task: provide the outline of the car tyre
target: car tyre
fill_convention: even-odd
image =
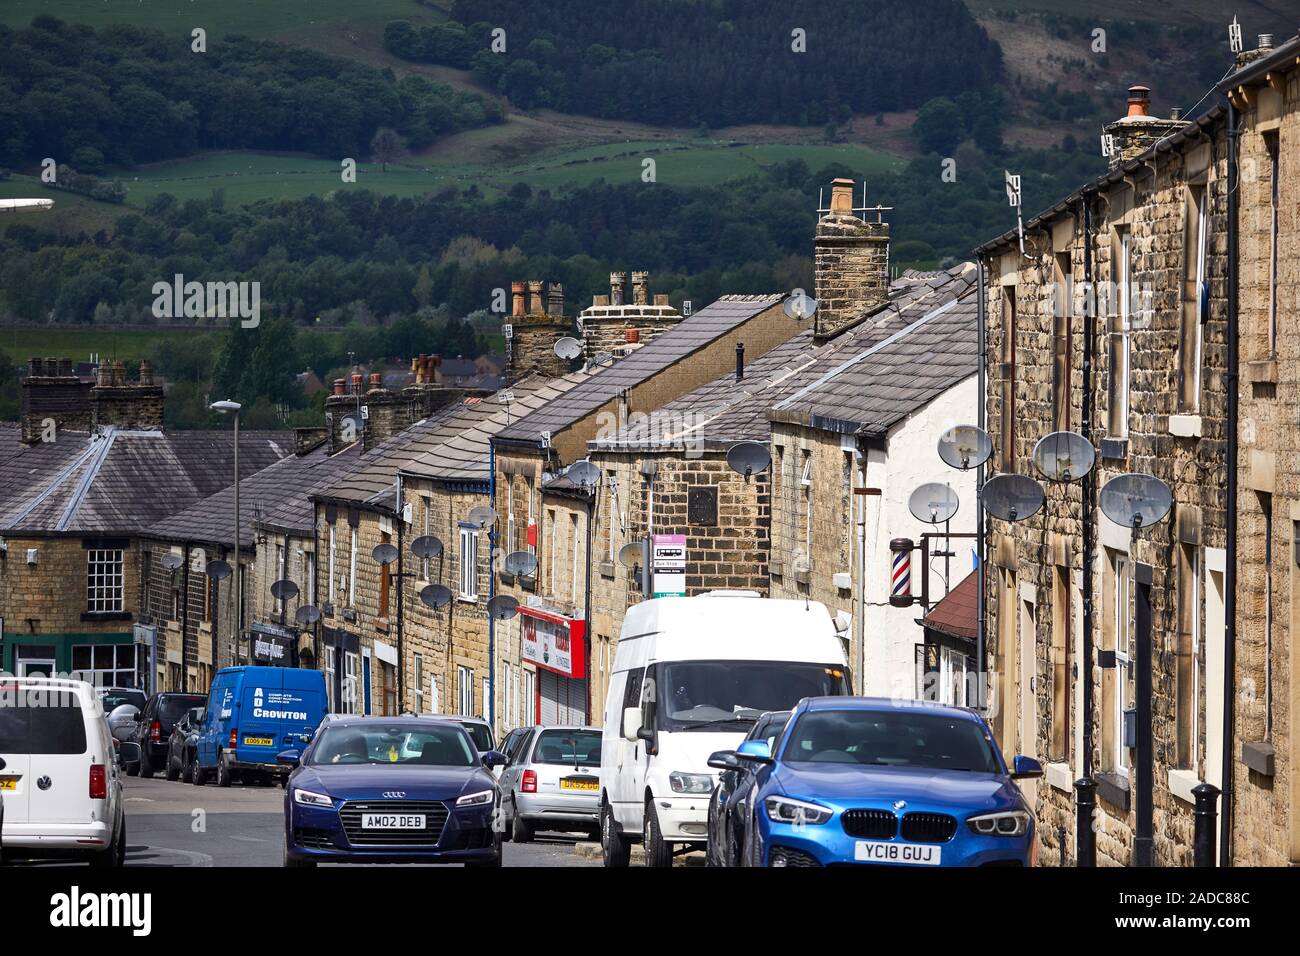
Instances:
[[[154,776],[155,771],[148,755],[146,747],[142,745],[141,750],[141,759],[138,767],[139,777],[146,779],[150,779]]]
[[[494,856],[486,860],[477,860],[467,861],[465,865],[468,868],[500,868],[503,864],[502,860],[503,852],[503,842],[499,834],[494,841]]]
[[[751,820],[745,831],[744,840],[741,855],[741,865],[747,867],[763,867],[761,852],[759,848],[756,833],[756,821]]]
[[[170,782],[174,782],[180,778],[181,774],[181,767],[179,761],[173,761],[169,750],[166,767],[165,778]]]
[[[612,813],[612,809],[607,802],[602,802],[600,834],[604,867],[627,867],[630,862],[631,845],[620,831]]]
[[[218,757],[216,771],[216,785],[221,788],[229,788],[233,782],[233,774],[229,766],[229,762],[226,754],[219,754]]]
[[[141,768],[140,762],[123,764],[123,768],[127,775],[134,777],[139,775]]]
[[[283,865],[284,868],[315,868],[317,865],[316,861],[295,858],[290,855],[287,844],[284,846]]]
[[[534,826],[524,819],[516,812],[513,816],[512,820],[511,837],[512,842],[521,844],[532,842],[535,835],[535,830]]]
[[[94,868],[121,868],[125,865],[126,845],[126,823],[124,815],[120,820],[113,843],[108,849],[92,854],[88,861],[90,866]]]
[[[202,767],[199,765],[196,754],[192,763],[191,778],[191,782],[196,786],[203,786],[206,782],[206,774]]]
[[[672,844],[663,840],[652,800],[647,800],[645,806],[643,833],[644,865],[649,868],[666,868],[672,866],[673,854]]]

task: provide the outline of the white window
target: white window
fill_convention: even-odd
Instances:
[[[428,536],[430,532],[430,499],[426,496],[423,500],[423,535]],[[421,558],[421,580],[427,581],[431,580],[430,573],[431,558]]]
[[[576,607],[579,599],[579,579],[582,575],[579,570],[581,566],[580,555],[580,538],[578,528],[578,518],[577,514],[570,514],[570,524],[573,543],[571,573],[571,604]]]
[[[1131,237],[1128,229],[1123,229],[1120,233],[1112,269],[1116,284],[1115,295],[1117,310],[1113,317],[1110,335],[1110,415],[1109,430],[1112,437],[1126,438],[1128,434],[1129,406],[1131,383],[1131,309],[1132,301],[1131,278]]]
[[[514,510],[514,479],[512,475],[507,482],[507,494],[506,547],[507,553],[518,549],[518,544],[516,540],[516,522]]]
[[[97,687],[138,687],[136,676],[136,645],[130,643],[114,645],[106,644],[84,645],[72,645],[72,669],[75,679],[88,681]]]
[[[92,612],[122,612],[124,605],[124,586],[123,551],[119,549],[89,549],[87,553],[87,611]]]
[[[334,525],[330,524],[329,528],[328,581],[326,600],[331,606],[335,601],[336,572],[336,538]]]
[[[548,576],[549,586],[546,593],[554,596],[558,586],[558,527],[555,509],[549,509],[547,513],[547,532],[550,542],[550,558],[548,564]]]
[[[437,675],[431,676],[430,687],[429,709],[427,713],[436,714],[441,713],[440,695]]]
[[[358,693],[359,678],[358,673],[359,658],[357,654],[350,652],[345,652],[345,669],[343,681],[343,712],[353,714],[357,713]]]
[[[324,656],[325,662],[325,672],[327,680],[327,694],[329,698],[331,712],[339,712],[339,705],[335,697],[335,648],[326,647]]]
[[[473,693],[474,689],[472,668],[461,665],[457,665],[458,714],[464,716],[473,716]]]
[[[477,600],[478,572],[478,552],[479,530],[461,527],[460,532],[460,562],[459,581],[460,597],[469,600]]]
[[[521,702],[521,723],[528,725],[534,722],[535,712],[535,672],[523,670],[523,690]]]
[[[314,552],[306,552],[304,556],[306,571],[306,584],[307,592],[304,598],[307,603],[315,605],[316,601],[316,557]]]
[[[416,714],[428,713],[424,708],[425,697],[424,684],[423,656],[418,653],[414,655],[413,666],[413,686]]]
[[[1131,594],[1129,557],[1121,554],[1115,557],[1115,584],[1114,619],[1116,679],[1116,690],[1114,696],[1114,766],[1119,774],[1128,770],[1128,755],[1124,740],[1125,712],[1135,698],[1130,685],[1132,678],[1132,659],[1130,603]]]
[[[356,575],[358,540],[358,528],[352,527],[350,537],[350,550],[348,580],[348,607],[355,607]]]
[[[484,676],[481,680],[482,687],[483,717],[490,724],[492,720],[492,702],[489,679]]]
[[[286,551],[283,543],[276,545],[276,570],[277,580],[283,580],[287,578]],[[283,600],[277,599],[274,603],[276,613],[281,613],[285,610],[287,602]]]

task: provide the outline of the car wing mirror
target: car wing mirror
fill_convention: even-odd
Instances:
[[[482,761],[485,767],[492,769],[498,766],[503,766],[508,762],[504,754],[495,750],[491,750],[482,755]]]
[[[726,771],[738,769],[738,762],[734,752],[726,750],[720,750],[711,754],[707,761],[707,765],[711,768]]]
[[[1041,763],[1034,758],[1022,755],[1016,755],[1013,760],[1011,779],[1023,779],[1040,778],[1044,775]]]
[[[126,764],[131,764],[140,762],[141,758],[141,748],[137,743],[131,742],[120,742],[118,749],[118,753],[119,763]]]
[[[765,740],[749,740],[743,742],[735,752],[735,756],[740,760],[745,760],[762,763],[772,763],[771,746]]]
[[[277,754],[276,759],[278,764],[296,767],[300,764],[301,752],[295,749],[288,749]]]

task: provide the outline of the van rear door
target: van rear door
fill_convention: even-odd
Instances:
[[[6,765],[0,771],[0,796],[4,801],[4,822],[10,825],[28,822],[29,806],[28,790],[32,785],[30,774],[30,709],[21,705],[22,693],[14,684],[0,684],[0,697],[4,698],[0,705],[0,756]]]
[[[42,706],[29,706],[29,766],[27,778],[28,823],[85,823],[92,765],[101,765],[104,776],[103,792],[107,794],[108,769],[114,754],[101,752],[104,745],[102,735],[88,732],[86,714],[75,692],[43,694]]]
[[[250,673],[245,683],[241,704],[237,751],[239,760],[275,763],[276,754],[287,748],[301,748],[306,744],[323,714],[324,702],[322,677],[320,673],[287,668],[260,668]]]

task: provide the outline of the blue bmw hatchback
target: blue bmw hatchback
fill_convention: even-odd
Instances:
[[[1014,780],[1042,775],[1041,766],[1032,758],[1018,757],[1009,771],[984,719],[970,710],[919,701],[836,697],[806,699],[796,707],[783,734],[772,747],[760,740],[744,743],[734,758],[759,764],[742,857],[746,865],[793,866],[876,864],[899,866],[1032,866],[1034,859],[1034,815]]]
[[[477,866],[500,866],[502,841],[493,824],[499,799],[491,768],[505,761],[496,750],[480,755],[465,729],[454,721],[425,718],[345,717],[328,722],[301,754],[290,749],[279,756],[283,762],[297,765],[288,779],[285,800],[285,866],[315,866],[318,862],[461,863]]]

